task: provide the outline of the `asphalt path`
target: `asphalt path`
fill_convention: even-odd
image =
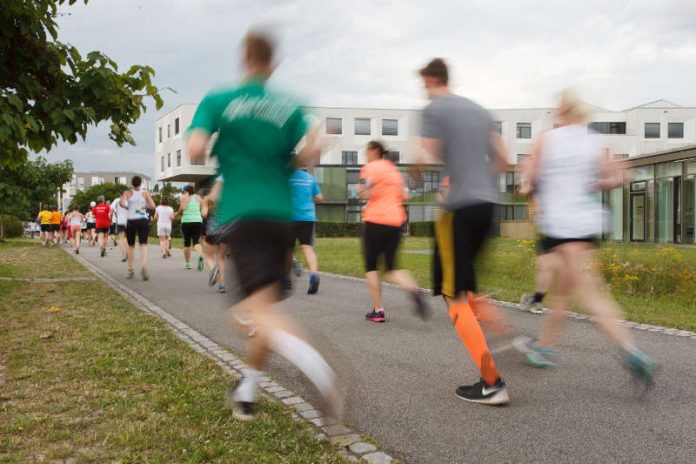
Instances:
[[[557,369],[538,370],[525,365],[520,354],[510,348],[510,338],[491,335],[489,341],[498,367],[508,385],[511,404],[503,408],[466,403],[453,394],[458,385],[477,382],[478,374],[456,335],[439,300],[432,299],[435,315],[428,323],[413,317],[406,296],[396,288],[383,289],[388,321],[380,325],[362,320],[370,305],[364,282],[323,274],[319,295],[306,295],[307,275],[295,280],[296,293],[283,304],[338,365],[338,370],[350,376],[349,408],[345,422],[362,433],[375,437],[388,452],[408,463],[696,463],[696,339],[633,330],[638,343],[661,364],[656,386],[644,399],[638,395],[627,373],[622,369],[612,348],[588,321],[569,321],[560,346],[561,354]],[[219,294],[207,286],[207,272],[183,269],[183,256],[178,249],[165,261],[151,245],[150,281],[126,280],[126,267],[114,249],[104,258],[98,257],[98,249],[83,247],[81,255],[121,283],[129,286],[174,316],[240,355],[244,353],[245,336],[230,329],[228,312],[231,296]],[[312,399],[313,395],[300,373],[278,356],[273,358],[267,372],[284,386]],[[507,307],[505,313],[518,333],[535,335],[542,318]]]

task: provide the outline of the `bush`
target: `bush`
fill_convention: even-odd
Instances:
[[[316,233],[317,237],[358,237],[361,235],[362,223],[357,222],[353,223],[323,222],[316,222]]]
[[[430,221],[431,222],[413,222],[409,223],[409,235],[417,237],[434,237],[434,222]]]
[[[14,216],[6,215],[0,215],[0,231],[2,231],[2,234],[0,238],[8,238],[19,237],[23,235],[23,225],[21,221]]]

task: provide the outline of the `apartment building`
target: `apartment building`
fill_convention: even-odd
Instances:
[[[62,189],[57,192],[56,197],[57,205],[61,211],[65,211],[70,205],[73,197],[80,191],[88,190],[92,186],[110,182],[125,185],[129,185],[133,176],[140,175],[143,180],[143,188],[150,189],[150,177],[138,172],[122,171],[88,171],[86,172],[74,172],[71,181],[63,185]]]

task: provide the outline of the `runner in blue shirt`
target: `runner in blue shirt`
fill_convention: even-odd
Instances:
[[[317,294],[319,286],[318,262],[314,247],[316,216],[316,208],[315,203],[323,200],[320,188],[315,178],[304,169],[297,169],[291,176],[289,180],[291,191],[293,210],[292,238],[293,248],[296,242],[300,241],[301,249],[310,271],[307,294]],[[300,262],[293,259],[293,266],[295,273],[299,278],[302,271],[302,266]]]

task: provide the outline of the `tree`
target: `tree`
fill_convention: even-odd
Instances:
[[[124,72],[119,74],[117,64],[107,56],[97,51],[88,52],[84,58],[74,46],[58,42],[58,6],[65,4],[73,5],[78,0],[59,0],[1,1],[0,17],[0,165],[18,167],[26,160],[30,151],[37,152],[49,150],[61,140],[72,144],[86,137],[88,126],[110,121],[110,138],[119,146],[136,143],[128,128],[147,110],[143,100],[149,96],[155,100],[157,110],[163,105],[158,89],[151,83],[155,71],[149,66],[134,65]]]
[[[166,182],[162,188],[156,193],[152,194],[153,201],[157,204],[159,204],[161,198],[164,197],[168,198],[169,204],[175,211],[178,210],[179,204],[179,198],[181,194],[181,190],[173,186],[170,182]]]
[[[80,211],[84,213],[88,211],[90,202],[96,201],[99,196],[104,196],[105,200],[109,200],[114,201],[114,199],[118,198],[123,190],[127,188],[125,185],[112,183],[104,183],[102,184],[94,185],[86,190],[78,192],[72,199],[72,204],[76,205]]]

